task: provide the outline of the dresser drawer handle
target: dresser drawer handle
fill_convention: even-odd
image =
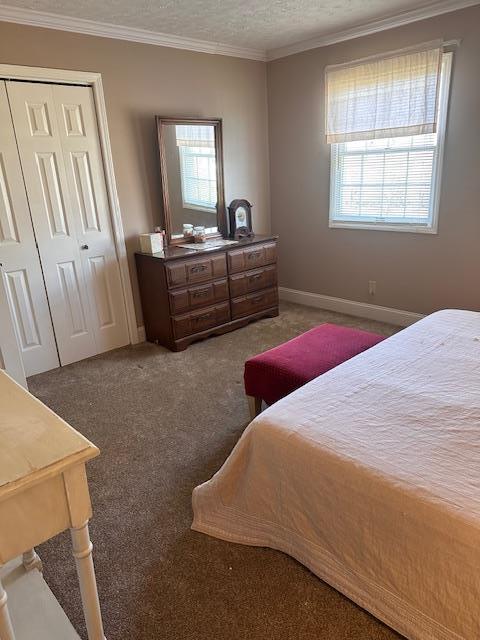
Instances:
[[[205,290],[195,291],[193,292],[192,297],[194,298],[198,298],[208,296],[210,292],[210,289],[203,289]]]
[[[255,274],[250,276],[249,277],[249,281],[252,282],[256,281],[262,278],[263,274]]]
[[[207,269],[207,265],[203,264],[199,265],[196,265],[191,267],[190,269],[191,273],[196,273],[204,271]]]
[[[259,251],[257,251],[251,252],[247,254],[247,259],[250,260],[261,257],[262,253],[260,249]]]
[[[199,322],[203,320],[207,320],[211,318],[212,317],[212,313],[208,313],[200,316],[194,317],[192,320],[195,322]]]
[[[255,297],[251,299],[253,303],[258,303],[264,300],[264,296],[262,295],[258,296]]]

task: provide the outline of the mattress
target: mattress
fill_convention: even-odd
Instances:
[[[267,409],[248,426],[224,465],[211,480],[196,488],[193,494],[193,529],[225,540],[281,550],[308,566],[315,574],[411,640],[478,640],[480,636],[480,313],[446,309],[424,319],[316,379]]]

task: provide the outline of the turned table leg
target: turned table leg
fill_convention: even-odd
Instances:
[[[24,568],[27,572],[34,569],[38,569],[38,571],[42,572],[43,568],[41,560],[36,552],[33,548],[28,551],[24,553],[22,559]]]
[[[0,640],[15,640],[15,637],[7,605],[7,594],[0,580]]]
[[[73,546],[73,554],[75,559],[84,613],[89,640],[105,640],[97,589],[92,554],[93,545],[90,540],[87,521],[80,527],[71,529],[71,534]]]

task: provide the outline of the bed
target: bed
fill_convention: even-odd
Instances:
[[[411,640],[478,640],[480,636],[480,313],[445,309],[420,321],[311,382],[266,410],[249,425],[226,462],[211,480],[194,489],[192,529],[236,543],[269,547],[288,553],[311,569],[315,574]]]

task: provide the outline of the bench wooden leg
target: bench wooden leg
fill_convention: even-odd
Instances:
[[[262,403],[262,399],[251,396],[247,396],[249,407],[251,420],[252,420],[258,415],[261,413]]]

